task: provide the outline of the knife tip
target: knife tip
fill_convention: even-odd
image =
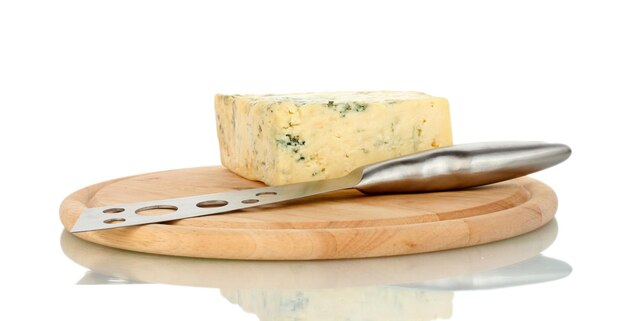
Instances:
[[[93,224],[88,224],[88,222],[81,222],[80,220],[73,225],[69,230],[70,233],[78,233],[94,231],[98,230],[109,229],[113,227],[105,226],[93,226]]]

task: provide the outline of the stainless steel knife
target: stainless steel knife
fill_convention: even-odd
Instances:
[[[295,199],[338,190],[354,188],[366,194],[428,192],[458,189],[488,184],[523,176],[555,165],[567,159],[572,152],[568,145],[537,142],[487,142],[458,145],[433,149],[357,168],[347,175],[340,178],[220,193],[144,202],[111,205],[106,207],[88,208],[84,210],[71,230],[72,233],[124,227],[169,221],[201,216],[218,214]],[[170,213],[157,216],[145,216],[136,213],[154,209],[169,209]]]

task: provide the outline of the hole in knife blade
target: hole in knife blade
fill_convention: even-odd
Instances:
[[[110,208],[103,210],[103,213],[108,214],[112,214],[124,212],[126,210],[123,208]]]
[[[248,199],[240,201],[245,204],[252,204],[257,203],[260,201],[257,199]]]
[[[224,206],[228,204],[228,202],[223,200],[208,200],[210,201],[205,201],[197,203],[196,206],[202,208],[207,208],[220,207]]]
[[[141,208],[136,210],[135,213],[139,215],[150,216],[155,216],[168,214],[176,211],[179,209],[175,206],[171,205],[152,205],[154,206],[149,206]]]
[[[109,224],[113,224],[120,223],[126,221],[124,218],[111,218],[113,219],[108,219],[103,221],[103,223]]]
[[[267,197],[277,195],[277,193],[275,192],[260,192],[262,193],[257,193],[256,196]]]

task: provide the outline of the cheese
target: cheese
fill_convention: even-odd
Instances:
[[[233,304],[238,304],[244,311],[256,314],[260,321],[295,321],[320,320],[331,321],[368,320],[372,321],[403,320],[411,321],[444,319],[450,319],[452,311],[453,292],[441,291],[427,291],[397,286],[372,286],[351,288],[294,290],[284,289],[221,289],[221,294]]]
[[[247,179],[261,181],[269,185],[275,185],[340,177],[360,166],[441,146],[452,145],[450,118],[447,100],[416,92],[379,91],[375,92],[340,92],[275,95],[215,95],[215,107],[221,159],[224,166]]]

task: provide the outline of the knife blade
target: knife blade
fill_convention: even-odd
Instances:
[[[366,194],[431,192],[435,191],[452,190],[489,184],[522,176],[553,166],[567,159],[572,154],[568,145],[538,142],[486,142],[457,145],[433,149],[360,167],[345,176],[331,179],[259,188],[230,192],[210,194],[143,202],[109,205],[104,207],[86,208],[79,216],[70,232],[74,233],[125,227],[170,221],[200,216],[221,214],[243,209],[271,204],[344,189],[354,188]],[[157,216],[145,216],[138,213],[155,209],[167,209],[171,212]]]

